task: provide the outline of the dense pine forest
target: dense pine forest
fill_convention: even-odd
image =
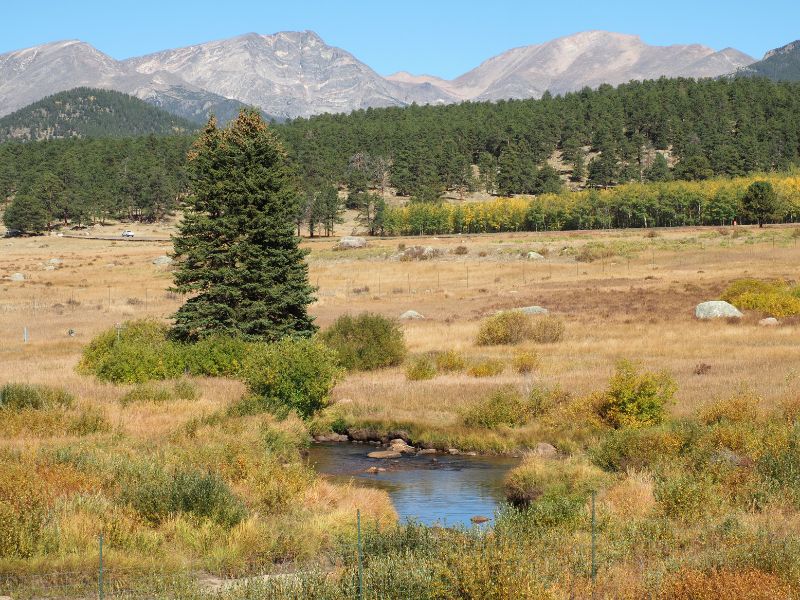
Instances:
[[[359,210],[361,224],[372,233],[384,232],[385,198],[390,189],[414,203],[438,203],[445,192],[456,199],[478,189],[498,196],[561,194],[570,189],[608,189],[624,184],[741,177],[754,172],[783,172],[798,164],[800,152],[800,83],[776,83],[759,77],[712,80],[670,79],[638,82],[534,100],[362,110],[346,115],[325,115],[274,125],[293,159],[301,181],[297,223],[311,232],[330,233],[341,211],[338,188],[348,205]],[[0,144],[0,196],[14,199],[6,213],[19,229],[40,230],[57,222],[85,222],[112,217],[158,219],[174,208],[185,188],[183,165],[190,140],[184,137],[148,138],[120,140],[104,139]],[[590,227],[609,220],[587,216],[577,224]],[[35,228],[21,217],[36,213]],[[723,221],[739,213],[725,208]],[[660,202],[671,203],[669,192]],[[562,226],[576,226],[569,218]]]
[[[52,139],[98,137],[129,137],[147,135],[171,135],[192,133],[198,128],[195,124],[153,106],[137,98],[115,91],[90,88],[77,88],[49,96],[0,119],[0,142],[11,140],[36,141]]]
[[[0,143],[0,198],[13,198],[5,209],[4,220],[7,228],[40,233],[59,224],[86,224],[116,218],[131,220],[159,220],[176,208],[180,195],[186,191],[185,159],[193,138],[148,136],[139,138],[58,140],[33,143]]]

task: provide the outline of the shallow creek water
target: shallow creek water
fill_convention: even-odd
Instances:
[[[371,459],[366,455],[377,448],[364,444],[336,443],[311,445],[308,460],[319,473],[339,481],[351,480],[360,485],[384,489],[389,493],[400,521],[411,519],[429,525],[439,524],[444,526],[469,525],[472,516],[493,517],[494,511],[504,501],[503,480],[508,471],[519,464],[519,459],[510,457],[448,455],[442,454],[404,457],[396,460]],[[382,467],[388,470],[375,474],[367,473],[369,467]]]

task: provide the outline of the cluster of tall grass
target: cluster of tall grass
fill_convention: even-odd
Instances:
[[[390,235],[409,235],[616,228],[635,227],[639,228],[696,225],[728,225],[734,221],[745,222],[742,199],[749,185],[758,180],[770,181],[777,193],[781,205],[774,218],[779,222],[794,222],[800,215],[800,176],[794,173],[781,175],[772,173],[729,179],[714,179],[694,182],[678,181],[659,183],[631,183],[608,189],[542,195],[532,198],[499,198],[488,201],[452,204],[411,203],[406,206],[387,208],[383,228]]]
[[[564,322],[556,317],[552,316],[532,316],[519,311],[504,311],[486,319],[482,322],[477,335],[476,344],[485,346],[507,344],[517,344],[524,341],[531,341],[542,344],[555,343],[562,339],[565,329]]]

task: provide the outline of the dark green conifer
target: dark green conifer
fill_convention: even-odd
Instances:
[[[313,300],[304,250],[299,247],[293,221],[299,200],[298,187],[284,149],[256,111],[244,110],[226,129],[218,129],[213,117],[193,147],[189,162],[192,193],[187,203],[185,216],[174,241],[177,266],[174,274],[175,290],[191,296],[175,315],[174,337],[184,340],[195,340],[216,334],[238,335],[246,339],[273,341],[288,336],[309,336],[317,329],[306,309]]]

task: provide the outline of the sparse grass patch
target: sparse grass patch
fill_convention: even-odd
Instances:
[[[37,410],[72,406],[75,398],[68,392],[60,388],[37,384],[26,384],[8,383],[0,388],[0,409],[13,410],[21,410],[28,409]]]
[[[474,363],[469,366],[467,370],[468,375],[478,378],[501,376],[505,369],[505,363],[502,361],[494,359],[486,359]]]

